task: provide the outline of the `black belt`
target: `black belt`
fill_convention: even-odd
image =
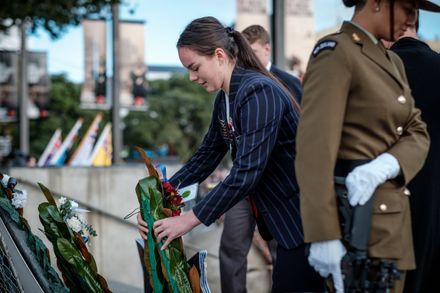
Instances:
[[[346,160],[338,159],[335,166],[334,172],[334,176],[341,177],[345,177],[355,168],[359,166],[367,163],[371,161],[371,159],[359,160]]]

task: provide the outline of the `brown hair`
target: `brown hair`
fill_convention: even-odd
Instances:
[[[274,80],[285,89],[286,93],[288,93],[294,106],[299,110],[299,105],[284,85],[263,66],[253,51],[248,42],[241,33],[229,27],[224,27],[216,18],[208,16],[196,19],[186,26],[185,30],[181,34],[177,43],[177,48],[185,47],[205,56],[213,56],[216,49],[221,48],[225,51],[229,58],[236,61],[238,65],[248,69],[251,69],[263,74]]]
[[[366,0],[343,0],[344,5],[347,7],[357,6],[355,7],[355,11],[357,11],[363,8],[366,3]]]
[[[258,41],[262,44],[270,44],[270,41],[271,42],[269,33],[263,27],[259,25],[251,25],[242,31],[242,35],[247,39],[250,44],[253,44]]]

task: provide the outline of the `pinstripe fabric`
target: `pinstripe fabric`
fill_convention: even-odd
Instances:
[[[208,194],[193,210],[198,219],[206,225],[210,224],[239,201],[249,195],[253,197],[270,231],[279,244],[286,248],[293,248],[304,242],[299,210],[299,194],[294,169],[296,131],[299,115],[294,109],[289,98],[274,81],[258,73],[238,67],[234,69],[231,79],[229,96],[231,116],[235,132],[232,136],[228,130],[226,120],[225,95],[222,91],[217,95],[214,107],[212,122],[200,148],[185,166],[170,179],[171,183],[183,186],[202,181],[211,174],[229,149],[229,143],[232,144],[231,153],[233,164],[229,175]]]

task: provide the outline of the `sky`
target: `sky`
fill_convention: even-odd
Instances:
[[[211,15],[217,18],[226,25],[230,25],[234,23],[236,12],[235,0],[125,0],[126,4],[122,4],[120,8],[120,20],[145,20],[145,62],[150,65],[180,65],[175,45],[180,34],[188,23],[195,18]],[[66,73],[68,78],[75,82],[82,82],[84,78],[84,58],[83,33],[82,26],[68,28],[70,29],[56,41],[51,40],[46,32],[39,30],[38,35],[29,37],[29,49],[48,52],[48,68],[50,73]],[[343,20],[351,18],[352,10],[344,7],[341,0],[312,0],[315,16],[315,32],[338,25]],[[440,38],[440,14],[422,12],[421,16],[420,35],[424,38],[429,39]],[[440,0],[432,0],[436,3],[440,5]],[[135,13],[129,13],[131,9]]]

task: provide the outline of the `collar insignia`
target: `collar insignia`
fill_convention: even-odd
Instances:
[[[352,36],[353,41],[357,43],[359,43],[361,40],[359,36],[355,33],[353,33]]]

